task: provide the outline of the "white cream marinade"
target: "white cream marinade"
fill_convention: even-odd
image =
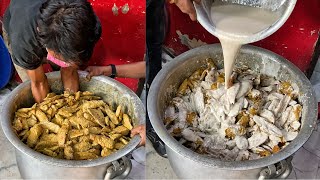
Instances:
[[[177,96],[173,98],[169,105],[166,109],[164,123],[170,133],[182,144],[201,154],[207,154],[212,157],[230,161],[249,160],[268,156],[281,150],[298,135],[301,124],[301,116],[302,108],[297,99],[299,94],[297,85],[294,83],[279,81],[272,77],[257,73],[247,68],[235,69],[231,76],[231,81],[232,85],[229,89],[225,89],[224,74],[224,69],[217,69],[212,60],[207,58],[207,69],[200,69],[194,72],[189,78],[185,79],[178,89]]]

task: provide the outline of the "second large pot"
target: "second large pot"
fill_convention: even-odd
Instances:
[[[289,165],[284,160],[293,154],[305,143],[312,133],[317,117],[317,106],[310,82],[300,70],[291,63],[282,57],[276,54],[264,49],[248,45],[242,47],[237,57],[237,66],[245,65],[254,70],[268,75],[276,77],[281,80],[288,80],[297,83],[301,93],[299,100],[303,106],[301,130],[297,137],[285,148],[279,152],[268,157],[255,160],[241,161],[223,161],[218,159],[210,158],[199,154],[183,146],[168,133],[163,123],[164,111],[169,102],[174,96],[179,86],[185,78],[189,77],[193,72],[201,67],[205,63],[205,59],[211,57],[219,67],[223,66],[222,50],[220,44],[213,44],[199,47],[183,53],[167,64],[164,67],[158,74],[154,80],[149,91],[147,104],[150,120],[156,132],[166,145],[169,160],[172,167],[177,176],[181,178],[187,178],[200,179],[204,178],[217,179],[227,179],[225,178],[236,179],[275,178],[280,177],[280,173],[285,173],[282,177],[289,172],[276,168],[280,167],[272,165],[278,163],[283,168]]]

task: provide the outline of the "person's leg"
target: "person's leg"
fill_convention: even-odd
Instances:
[[[164,10],[165,6],[164,5],[165,1],[163,0],[149,0],[147,6],[146,28],[147,30],[147,63],[148,69],[147,76],[148,76],[146,80],[148,85],[150,86],[153,80],[157,74],[161,69],[162,57],[162,45],[164,41],[165,35],[165,17]]]
[[[13,63],[14,66],[16,71],[17,72],[19,76],[23,83],[24,82],[30,80],[29,76],[27,74],[27,70]]]
[[[27,71],[21,67],[17,65],[13,62],[15,68],[17,73],[18,73],[19,76],[23,83],[24,82],[26,81],[29,80],[29,78],[27,74]],[[4,42],[11,56],[11,60],[13,58],[12,56],[12,52],[11,47],[10,40],[6,31],[2,26],[2,33]]]
[[[163,0],[147,0],[147,14],[146,18],[147,34],[147,51],[146,56],[147,74],[146,79],[147,89],[146,94],[148,95],[149,88],[153,80],[161,69],[162,59],[162,45],[164,41],[165,35],[165,13],[164,15],[165,1]],[[157,135],[154,130],[150,122],[149,117],[147,112],[146,126],[147,136],[157,153],[161,156],[166,157],[165,145]]]

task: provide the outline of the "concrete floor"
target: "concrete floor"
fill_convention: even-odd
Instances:
[[[2,130],[2,128],[0,128],[0,154],[1,152],[0,159],[0,179],[21,179],[16,162],[15,153],[14,154],[15,149],[13,145],[8,141],[4,134]],[[0,91],[0,114],[1,114],[3,103],[8,94],[10,93],[13,88],[5,88],[1,90]]]
[[[145,148],[146,158],[146,179],[177,179],[177,178],[172,169],[168,160],[167,159],[162,157],[157,154],[152,146],[151,142],[147,139]],[[146,89],[144,88],[140,97],[145,106],[146,104]]]
[[[147,162],[146,171],[146,179],[178,179],[171,167],[169,162],[168,159],[162,157],[157,154],[153,148],[151,142],[149,141],[147,141],[146,148],[146,164]]]

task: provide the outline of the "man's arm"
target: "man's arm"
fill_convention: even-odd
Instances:
[[[117,73],[117,77],[134,78],[142,78],[146,77],[146,62],[144,61],[140,61],[142,62],[138,62],[129,64],[120,65],[116,65]],[[111,67],[109,66],[107,66],[110,70],[111,72]]]
[[[74,65],[69,67],[63,68],[60,69],[61,77],[63,83],[64,89],[73,92],[77,92],[79,89],[79,82],[78,67]]]
[[[116,64],[117,76],[116,74],[117,77],[132,78],[144,78],[146,75],[146,63],[145,61],[142,61],[138,62],[129,64],[117,65]],[[90,66],[85,70],[89,72],[88,77],[89,78],[91,78],[93,76],[97,76],[101,75],[110,76],[112,72],[111,66]]]
[[[197,3],[198,4],[200,4],[201,0],[167,0],[172,4],[176,4],[176,5],[183,13],[188,14],[190,18],[192,21],[196,21],[197,20],[196,13],[193,3],[193,1]]]
[[[42,66],[39,66],[39,67],[33,70],[27,70],[27,73],[31,81],[31,87],[32,93],[36,103],[38,103],[42,102],[45,97],[46,97],[50,90],[49,87],[46,75],[45,74]]]

